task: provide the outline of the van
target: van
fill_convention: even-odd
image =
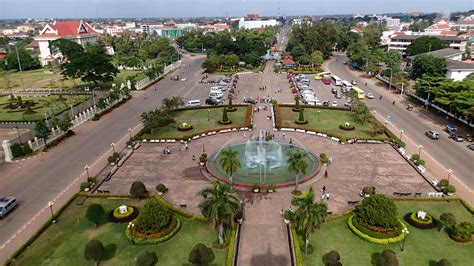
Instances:
[[[188,107],[194,107],[201,106],[201,104],[200,100],[191,100],[187,102],[185,106]]]
[[[11,211],[17,207],[17,200],[13,197],[1,197],[0,200],[0,219],[2,219]]]

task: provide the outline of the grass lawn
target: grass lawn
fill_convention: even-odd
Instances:
[[[89,84],[84,83],[79,79],[67,79],[63,80],[63,77],[60,73],[59,69],[50,70],[48,69],[39,69],[21,72],[9,71],[6,73],[5,71],[0,72],[0,89],[12,88],[17,89],[40,88],[48,88],[52,89],[57,88],[73,88],[78,87],[93,86],[93,83]],[[126,70],[120,70],[114,81],[119,87],[121,83],[124,83],[127,76],[132,76],[136,74],[141,74],[138,79],[144,78],[140,71]],[[98,84],[103,87],[110,87],[112,83]]]
[[[323,255],[331,250],[337,250],[341,256],[341,263],[344,265],[371,265],[371,255],[375,252],[381,252],[386,249],[390,249],[396,252],[397,257],[401,265],[429,265],[430,260],[438,261],[443,258],[447,259],[456,266],[471,265],[474,252],[474,243],[462,244],[450,239],[448,235],[444,232],[440,232],[436,229],[427,229],[423,230],[415,228],[404,222],[407,226],[410,233],[407,237],[405,244],[405,251],[401,252],[401,242],[384,246],[370,243],[361,239],[350,230],[347,224],[347,217],[345,217],[322,225],[312,236],[310,242],[315,248],[314,254],[307,255],[302,251],[303,265],[323,265],[321,258]],[[474,222],[473,216],[457,201],[445,202],[411,201],[397,201],[396,203],[399,208],[399,215],[402,220],[404,215],[409,212],[423,210],[437,219],[444,212],[450,212],[454,214],[458,221],[467,221]],[[301,237],[300,244],[303,244]]]
[[[219,124],[218,121],[222,119],[223,112],[223,108],[228,106],[227,105],[218,108],[181,110],[174,113],[173,118],[175,119],[176,123],[169,124],[168,126],[160,128],[157,132],[152,132],[152,134],[145,134],[140,138],[145,139],[156,139],[177,138],[181,138],[184,136],[188,136],[209,130],[218,130],[223,128],[236,127],[244,127],[244,123],[247,107],[239,106],[235,112],[228,112],[228,117],[233,123],[226,125]],[[178,131],[177,128],[178,124],[184,123],[185,122],[193,126],[193,129],[188,131]]]
[[[359,123],[354,116],[349,111],[332,109],[314,108],[304,108],[304,117],[309,123],[305,125],[299,125],[295,123],[299,116],[299,112],[293,112],[292,107],[280,106],[282,123],[282,127],[299,128],[306,128],[304,129],[325,133],[332,136],[335,136],[343,140],[352,138],[378,140],[383,140],[390,139],[384,134],[379,134],[373,135],[374,131],[373,126],[368,121],[364,124]],[[343,130],[338,127],[343,123],[348,122],[355,126],[355,130],[349,131]],[[320,111],[319,116],[319,123],[318,120],[318,111]]]
[[[61,100],[58,94],[46,97],[22,97],[23,102],[28,101],[32,101],[36,104],[30,108],[36,113],[30,114],[25,114],[26,108],[21,108],[11,109],[7,107],[10,101],[10,97],[6,96],[0,97],[0,121],[33,121],[43,119],[46,112],[48,112],[48,117],[51,117],[52,114],[59,114],[65,110],[69,109],[71,104],[74,105],[83,102],[91,97],[90,95],[64,95]]]
[[[188,263],[188,256],[190,251],[195,244],[201,242],[208,246],[217,240],[217,232],[206,224],[188,219],[180,216],[182,226],[179,232],[170,240],[164,243],[155,245],[132,245],[125,235],[126,224],[104,223],[97,228],[84,217],[88,205],[95,203],[101,204],[107,212],[122,204],[129,204],[135,206],[140,206],[146,202],[129,199],[115,199],[91,198],[82,206],[76,205],[74,201],[63,213],[59,218],[57,223],[51,226],[17,258],[13,265],[65,265],[72,266],[93,265],[95,264],[84,259],[84,252],[85,244],[91,239],[98,239],[104,244],[108,258],[99,265],[135,265],[135,257],[139,252],[144,250],[157,253],[158,261],[157,265],[180,265]],[[221,265],[225,264],[226,250],[214,250],[215,258],[213,265]]]

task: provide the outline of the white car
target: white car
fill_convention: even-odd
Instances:
[[[316,100],[315,105],[320,106],[322,106],[322,102],[321,102],[318,100]]]
[[[351,83],[353,85],[357,85],[357,82],[354,80],[352,80]]]
[[[333,101],[331,106],[333,107],[337,107],[337,101]]]
[[[182,78],[181,81],[185,82],[186,80],[186,78]]]
[[[375,96],[371,93],[367,93],[366,96],[366,98],[371,99],[375,98],[373,97]]]

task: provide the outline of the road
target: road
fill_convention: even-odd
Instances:
[[[30,220],[52,200],[73,182],[79,176],[83,173],[85,164],[91,165],[106,153],[110,153],[111,143],[118,141],[128,134],[128,128],[133,128],[139,123],[140,115],[144,112],[160,106],[163,98],[173,95],[183,96],[187,100],[193,98],[205,99],[208,93],[206,89],[210,86],[197,85],[197,81],[201,79],[201,65],[205,58],[201,56],[184,56],[183,61],[183,66],[175,72],[187,81],[173,81],[168,78],[162,80],[146,91],[134,92],[134,97],[119,108],[101,118],[99,122],[88,122],[74,130],[76,134],[49,152],[43,153],[39,156],[19,163],[0,164],[0,196],[15,196],[19,202],[19,207],[4,219],[0,221],[0,243],[4,243]],[[7,256],[0,249],[0,258],[2,262]]]
[[[343,64],[344,61],[349,61],[344,55],[336,55],[336,59],[328,64],[328,70],[344,80],[356,80],[362,89],[375,95],[375,99],[364,99],[365,103],[372,108],[378,113],[386,117],[390,115],[392,123],[397,127],[404,130],[403,136],[408,137],[416,143],[423,145],[423,152],[427,152],[447,169],[453,169],[454,175],[472,190],[474,189],[474,152],[466,148],[467,142],[458,143],[448,138],[448,134],[444,130],[445,124],[440,121],[436,121],[432,119],[431,115],[424,111],[409,111],[405,109],[409,102],[406,98],[402,99],[399,94],[391,93],[383,87],[370,86],[372,82],[359,76],[359,72],[351,71],[348,66]],[[435,130],[440,132],[440,140],[432,140],[425,136],[426,130]],[[369,87],[364,86],[365,82],[369,82]],[[393,132],[398,136],[401,132]],[[396,100],[395,106],[391,103]],[[379,99],[380,94],[383,98]]]

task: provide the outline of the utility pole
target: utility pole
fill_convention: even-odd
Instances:
[[[16,51],[16,55],[19,68],[19,71],[22,72],[22,68],[21,63],[19,56],[18,49],[16,44],[15,42],[15,46],[14,44]]]

